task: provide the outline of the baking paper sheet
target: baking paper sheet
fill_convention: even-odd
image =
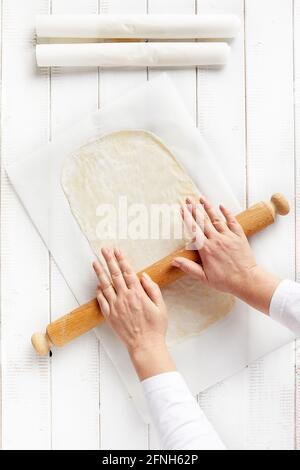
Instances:
[[[228,44],[223,42],[215,43],[157,43],[136,42],[134,43],[106,43],[98,44],[94,43],[86,44],[45,44],[36,46],[36,51],[37,65],[44,67],[58,66],[73,67],[99,66],[104,67],[174,67],[205,66],[220,66],[225,65],[228,59],[230,51]]]
[[[72,215],[60,183],[62,162],[76,149],[87,142],[94,140],[107,133],[119,130],[140,128],[151,131],[162,139],[185,168],[201,191],[216,205],[221,201],[236,214],[240,208],[229,186],[225,180],[207,146],[186,110],[178,94],[166,74],[131,92],[119,100],[77,123],[72,125],[54,141],[17,165],[7,168],[8,175],[33,222],[50,250],[69,287],[80,304],[95,296],[95,279],[91,267],[91,263],[94,257],[89,245]],[[191,390],[195,394],[232,375],[256,359],[285,344],[295,337],[287,330],[261,314],[250,312],[245,305],[239,303],[232,314],[197,337],[183,342],[173,347],[172,354]],[[139,383],[125,349],[106,325],[97,328],[97,334],[125,384],[129,393],[146,421],[149,419]]]
[[[107,15],[38,15],[36,19],[36,32],[38,37],[49,38],[132,38],[159,39],[185,39],[208,38],[231,38],[235,36],[240,27],[240,21],[238,17],[233,15]]]

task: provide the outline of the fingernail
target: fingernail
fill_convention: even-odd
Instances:
[[[190,198],[188,196],[186,199],[186,203],[189,204],[193,203],[192,202]]]
[[[110,247],[105,247],[105,253],[107,256],[111,256],[113,253],[113,249]]]
[[[179,268],[180,266],[180,262],[175,259],[172,261],[172,266]]]
[[[114,250],[115,255],[119,257],[121,254],[121,252],[119,248],[117,247],[115,247]]]
[[[145,272],[143,272],[142,275],[144,279],[148,281],[152,281],[151,277]]]

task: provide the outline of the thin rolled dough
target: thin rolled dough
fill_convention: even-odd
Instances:
[[[82,147],[66,160],[62,169],[62,186],[70,205],[71,210],[83,233],[87,238],[93,250],[101,261],[100,248],[105,245],[119,246],[127,253],[136,271],[141,270],[186,244],[184,239],[135,240],[129,239],[102,239],[98,224],[97,209],[100,204],[111,204],[118,208],[120,196],[126,196],[128,204],[143,204],[150,209],[151,204],[181,204],[187,196],[199,197],[199,192],[190,178],[179,164],[168,148],[153,134],[142,130],[114,132]],[[168,344],[171,345],[188,337],[199,335],[204,330],[227,315],[235,304],[232,296],[220,293],[205,287],[195,280],[188,278],[184,278],[165,288],[163,293],[170,315],[168,334]],[[175,218],[174,225],[182,223],[179,214]]]

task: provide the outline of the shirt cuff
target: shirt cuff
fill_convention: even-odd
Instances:
[[[283,280],[279,285],[275,291],[271,300],[269,312],[270,317],[284,326],[289,329],[297,335],[300,336],[300,301],[299,303],[300,295],[300,284],[293,281],[287,280]]]
[[[159,374],[149,378],[141,382],[143,389],[146,394],[158,390],[171,387],[178,387],[183,388],[189,392],[189,390],[181,374],[175,371]]]

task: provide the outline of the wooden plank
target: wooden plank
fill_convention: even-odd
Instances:
[[[52,358],[52,448],[57,449],[98,449],[100,441],[99,428],[99,365],[98,342],[93,332],[91,332],[61,350],[56,350]],[[54,68],[51,72],[51,136],[54,140],[58,129],[64,128],[77,117],[81,119],[83,115],[96,110],[98,105],[98,69],[74,70],[59,68]],[[53,261],[51,261],[51,320],[77,306],[75,300],[66,285],[61,275]],[[98,0],[52,0],[51,7],[52,14],[94,14],[98,12]]]
[[[272,233],[267,233],[257,236],[253,245],[259,262],[280,277],[293,279],[295,275],[294,171],[294,125],[293,100],[293,0],[246,0],[246,26],[247,132],[248,168],[248,203],[261,199],[277,191],[284,192],[291,203],[292,212],[289,218],[280,220],[272,229]],[[247,426],[245,438],[245,446],[252,449],[293,449],[295,440],[294,423],[294,345],[290,344],[249,367],[247,385]],[[278,250],[279,246],[283,246],[285,250]]]
[[[295,88],[295,153],[296,175],[296,280],[300,283],[300,200],[300,0],[295,0],[294,5],[294,66]],[[296,418],[296,436],[295,443],[297,449],[300,449],[300,339],[296,343],[296,398],[295,402],[296,406],[295,414]]]
[[[240,18],[242,27],[239,35],[231,43],[231,57],[226,67],[222,70],[198,69],[198,124],[199,128],[211,147],[214,155],[223,171],[242,207],[246,204],[246,153],[245,116],[245,74],[244,51],[244,0],[224,0],[220,2],[212,2],[208,0],[198,0],[197,5],[198,14],[235,14]],[[198,398],[200,405],[221,436],[228,448],[233,449],[243,448],[243,434],[245,398],[244,394],[245,370],[235,376],[200,394]]]
[[[154,78],[163,72],[167,72],[170,77],[177,88],[183,99],[187,108],[196,121],[196,112],[197,108],[196,103],[196,88],[197,84],[196,79],[196,68],[192,67],[187,69],[165,69],[161,68],[149,69],[149,78]],[[196,4],[195,0],[148,0],[148,14],[196,14]]]
[[[231,41],[231,56],[228,63],[223,70],[216,70],[198,69],[198,118],[200,130],[211,146],[214,154],[223,172],[240,202],[243,207],[245,202],[245,110],[244,67],[244,30],[243,25],[238,37]],[[224,0],[220,2],[212,2],[208,0],[198,0],[197,6],[198,14],[235,14],[240,18],[242,26],[244,22],[244,0]]]
[[[124,69],[117,70],[111,69],[102,69],[100,75],[100,105],[102,106],[125,93],[129,90],[144,83],[146,79],[146,73],[145,69],[128,70]],[[109,0],[102,2],[100,2],[100,10],[101,14],[128,14],[132,13],[143,14],[147,12],[147,0]]]
[[[1,179],[1,213],[2,265],[3,273],[1,285],[2,337],[2,378],[3,428],[2,443],[4,449],[48,449],[51,444],[51,412],[49,362],[48,358],[37,358],[30,345],[30,336],[35,329],[42,328],[49,320],[49,272],[48,253],[36,231],[15,195],[3,171]],[[3,0],[3,40],[2,47],[3,55],[2,84],[2,161],[4,165],[26,158],[35,147],[48,141],[48,120],[49,76],[47,70],[37,71],[35,67],[33,23],[36,13],[48,13],[48,0]]]
[[[3,4],[2,0],[1,0],[0,5],[0,41],[1,45],[0,52],[0,74],[1,78],[0,91],[0,132],[2,136],[2,74],[2,47],[3,39],[2,32],[3,10]],[[0,449],[2,450],[3,446],[2,445],[2,395],[3,397],[2,388],[2,364],[0,364],[0,411],[1,415],[0,426]],[[0,143],[0,226],[2,226],[2,210],[1,212],[2,206],[2,147]],[[0,238],[0,267],[2,264],[2,250],[1,235]],[[2,291],[1,287],[2,271],[0,271],[0,299],[2,298]],[[0,329],[0,346],[2,352],[2,341],[1,343],[2,335],[1,326]],[[2,311],[2,305],[0,300],[0,311]],[[0,236],[2,233],[0,229]],[[0,315],[1,318],[1,312]]]
[[[169,69],[157,68],[153,69],[149,68],[148,73],[149,80],[154,78],[163,72],[167,72],[180,94],[188,110],[196,123],[197,119],[197,76],[195,66],[188,69]],[[196,14],[196,4],[195,0],[148,0],[148,14]],[[150,449],[159,449],[160,445],[159,440],[154,429],[151,425],[149,436]]]
[[[136,410],[115,369],[103,348],[101,346],[100,355],[100,400],[101,422],[101,449],[148,449],[148,427],[142,421]],[[100,106],[111,101],[122,95],[128,90],[143,83],[147,80],[146,70],[140,70],[100,70]],[[146,0],[108,0],[110,1],[100,2],[100,12],[103,14],[113,13],[118,14],[141,13],[146,13]]]

